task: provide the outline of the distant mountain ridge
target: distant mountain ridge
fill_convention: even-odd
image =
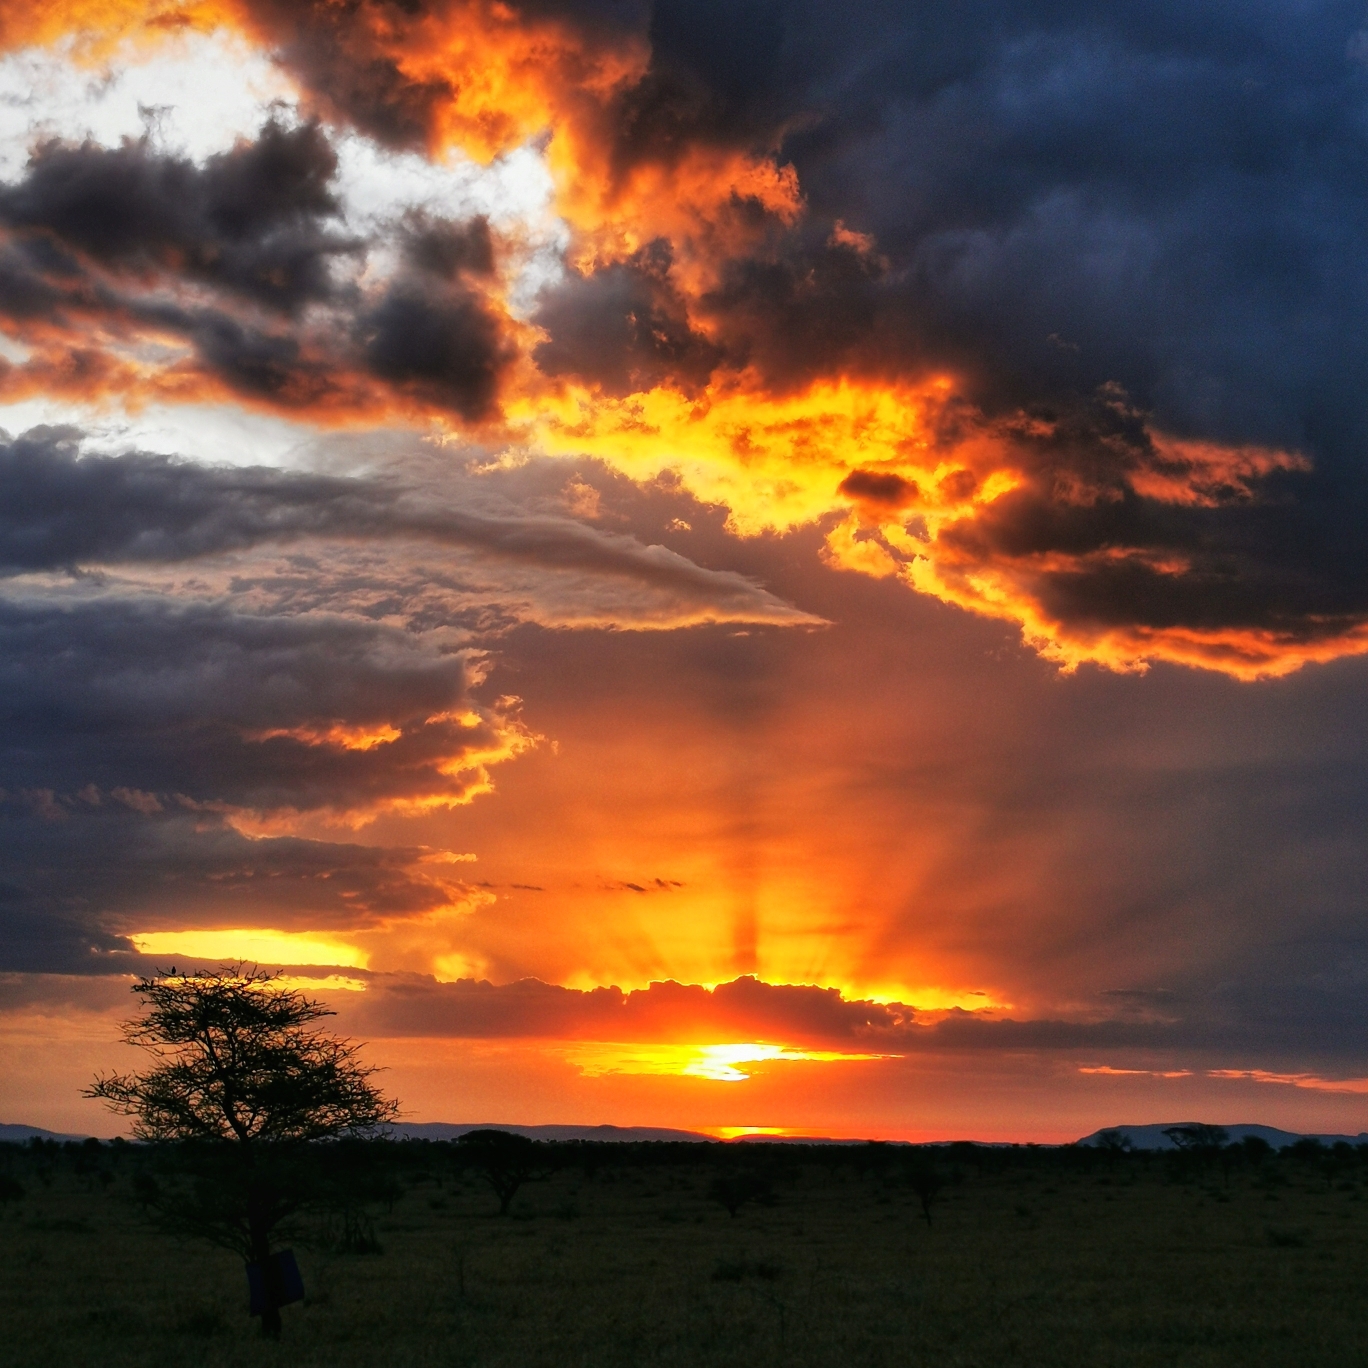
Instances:
[[[80,1134],[59,1133],[41,1128],[19,1124],[0,1124],[0,1143],[24,1143],[33,1138],[62,1142],[73,1141],[81,1141],[90,1137]]]
[[[583,1126],[554,1124],[527,1126],[501,1123],[403,1123],[387,1128],[390,1138],[448,1141],[475,1130],[496,1129],[544,1141],[651,1142],[715,1142],[717,1137],[689,1130],[654,1127],[620,1127],[608,1124]],[[1233,1143],[1254,1135],[1278,1150],[1306,1137],[1325,1143],[1368,1144],[1368,1132],[1349,1134],[1298,1133],[1248,1122],[1222,1126]],[[1177,1126],[1204,1124],[1188,1121],[1105,1127],[1072,1143],[1095,1147],[1104,1133],[1117,1132],[1136,1150],[1167,1150],[1175,1147],[1164,1131]],[[86,1134],[62,1133],[23,1124],[0,1124],[0,1143],[24,1143],[33,1138],[62,1142],[86,1140]],[[860,1144],[859,1140],[806,1136],[779,1136],[759,1134],[736,1137],[738,1141],[783,1142],[814,1144]]]
[[[492,1129],[508,1132],[536,1140],[622,1142],[671,1141],[706,1142],[717,1138],[706,1134],[679,1129],[647,1127],[621,1127],[610,1125],[584,1126],[551,1124],[527,1126],[498,1123],[401,1123],[388,1128],[391,1138],[401,1139],[452,1140],[475,1130]]]
[[[1223,1125],[1231,1142],[1240,1142],[1250,1135],[1262,1139],[1275,1149],[1283,1148],[1305,1138],[1317,1140],[1326,1144],[1345,1142],[1352,1144],[1368,1143],[1368,1131],[1357,1135],[1297,1133],[1252,1123]],[[1129,1140],[1132,1148],[1143,1150],[1166,1150],[1175,1148],[1172,1141],[1164,1132],[1175,1127],[1205,1124],[1188,1121],[1136,1125],[1121,1125],[1104,1128],[1080,1139],[1076,1144],[1086,1146],[1098,1146],[1104,1133],[1114,1132]]]
[[[557,1141],[578,1140],[621,1142],[672,1141],[708,1142],[716,1138],[707,1134],[678,1129],[641,1127],[555,1125],[523,1126],[498,1123],[436,1123],[403,1123],[387,1128],[387,1134],[395,1139],[451,1140],[478,1129],[495,1129],[526,1136],[533,1139]],[[19,1124],[0,1124],[0,1143],[24,1143],[33,1138],[62,1142],[86,1140],[88,1135],[55,1132],[42,1128]]]

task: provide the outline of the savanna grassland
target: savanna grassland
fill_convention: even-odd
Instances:
[[[263,1341],[248,1314],[242,1260],[205,1242],[168,1237],[137,1200],[150,1159],[135,1146],[2,1148],[4,1271],[0,1294],[0,1362],[18,1368],[218,1365],[458,1365],[483,1368],[824,1365],[1049,1366],[1279,1367],[1368,1364],[1368,1157],[1351,1152],[1193,1160],[1046,1149],[913,1151],[888,1147],[560,1146],[548,1160],[549,1176],[522,1184],[504,1217],[483,1175],[449,1145],[405,1144],[384,1147],[385,1185],[356,1246],[378,1241],[381,1252],[347,1252],[336,1222],[317,1222],[295,1246],[308,1297],[285,1309],[282,1341]],[[719,1196],[750,1194],[733,1218]]]

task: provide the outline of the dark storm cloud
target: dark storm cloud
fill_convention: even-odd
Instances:
[[[723,44],[697,43],[691,66],[702,80],[772,109],[774,118],[812,115],[785,139],[814,215],[874,234],[892,269],[870,314],[896,322],[894,364],[916,361],[919,347],[970,369],[990,402],[1007,403],[1082,392],[1114,379],[1167,424],[1236,441],[1306,442],[1332,422],[1342,443],[1361,439],[1360,381],[1365,356],[1357,327],[1368,287],[1362,273],[1368,157],[1360,129],[1368,99],[1368,68],[1348,51],[1365,18],[1360,5],[1332,2],[1302,8],[1292,26],[1281,6],[1225,3],[1201,8],[1156,2],[1104,8],[1080,0],[953,6],[875,4],[835,19],[825,5],[784,4],[778,58],[758,60],[739,79]],[[848,354],[840,336],[818,333],[808,346]],[[795,298],[771,284],[770,299]]]
[[[0,769],[6,789],[72,794],[86,785],[152,794],[161,806],[188,798],[192,803],[270,809],[359,809],[400,799],[464,798],[471,782],[459,763],[467,752],[500,747],[500,726],[492,716],[471,727],[447,714],[468,705],[462,661],[414,635],[364,621],[321,614],[271,617],[154,599],[107,598],[72,606],[0,602]],[[361,747],[349,738],[385,729],[388,741]]]
[[[605,392],[620,395],[668,382],[686,390],[705,384],[724,353],[690,326],[685,302],[668,277],[672,257],[668,244],[660,241],[634,254],[628,260],[604,266],[588,275],[573,274],[543,294],[536,321],[550,336],[533,351],[541,371],[552,376],[576,376],[601,386]]]
[[[80,796],[64,799],[58,817],[17,795],[0,802],[0,972],[125,974],[152,972],[157,964],[137,952],[127,933],[226,925],[259,925],[264,913],[279,931],[365,929],[388,919],[420,917],[460,900],[465,886],[449,876],[452,866],[434,863],[425,849],[272,837],[251,839],[203,814],[190,814],[173,804],[162,812],[139,813],[123,798],[88,787]]]
[[[699,615],[812,624],[819,621],[774,597],[748,577],[733,572],[709,570],[668,549],[566,518],[534,513],[484,513],[437,505],[414,489],[382,481],[285,472],[268,468],[209,467],[163,456],[135,452],[119,456],[81,455],[81,434],[73,430],[38,429],[0,444],[0,574],[99,565],[169,563],[309,537],[369,541],[424,541],[467,548],[496,558],[556,571],[605,576],[669,594],[681,608]]]
[[[701,299],[699,308],[735,362],[756,366],[765,383],[778,390],[799,387],[831,372],[895,375],[934,368],[935,353],[921,336],[922,321],[890,274],[887,259],[848,241],[795,234],[777,251],[761,257],[744,257],[725,262],[718,285]]]
[[[916,483],[894,473],[857,469],[845,478],[838,488],[840,492],[875,505],[893,508],[900,507],[916,498],[918,491]]]
[[[23,180],[0,188],[0,222],[13,230],[47,234],[105,266],[147,275],[169,271],[244,295],[257,303],[285,312],[332,294],[329,258],[359,249],[358,242],[325,229],[340,208],[329,187],[337,168],[335,152],[319,128],[311,123],[292,128],[268,121],[256,139],[209,158],[203,165],[153,148],[148,139],[126,140],[117,148],[49,141],[35,147]]]
[[[390,716],[398,720],[427,716],[458,701],[464,683],[461,661],[426,648],[422,642],[374,623],[325,616],[267,617],[191,603],[98,595],[92,600],[71,605],[26,601],[0,602],[1,673],[0,710],[14,738],[46,716],[60,731],[104,724],[146,733],[156,717],[169,733],[202,723],[248,731],[349,719],[359,725]]]
[[[877,3],[844,13],[800,0],[700,8],[670,0],[652,6],[650,72],[604,114],[614,165],[677,160],[687,146],[735,145],[793,161],[808,211],[796,230],[722,262],[716,284],[692,305],[709,338],[675,382],[693,385],[713,366],[751,367],[760,384],[783,391],[835,373],[895,377],[946,370],[958,376],[989,427],[1017,412],[1061,432],[1051,443],[1021,442],[1033,481],[966,532],[965,565],[1017,566],[1033,556],[1076,561],[1025,586],[1046,615],[1068,626],[1266,632],[1309,643],[1357,629],[1368,615],[1360,532],[1368,513],[1368,347],[1360,321],[1368,309],[1368,59],[1362,6],[1330,0],[1288,13],[1279,5],[1142,3],[1101,8],[1085,0],[1029,0],[950,6]],[[683,336],[651,324],[653,301],[625,262],[549,294],[539,319],[551,334],[537,356],[553,374],[578,374],[611,390],[668,378]],[[1312,470],[1250,483],[1205,507],[1177,507],[1130,488],[1085,507],[1060,492],[1084,459],[1112,486],[1153,456],[1119,447],[1105,396],[1124,393],[1140,427],[1235,446],[1251,444],[1303,452]]]
[[[488,276],[494,269],[494,251],[487,220],[481,217],[460,224],[414,212],[408,218],[399,239],[409,270],[358,318],[358,330],[367,369],[402,392],[473,422],[493,415],[502,373],[516,357],[515,347],[505,338],[502,321],[490,311],[483,297],[466,283],[465,275]]]
[[[379,51],[373,40],[369,20],[402,24],[417,22],[438,7],[419,0],[344,0],[339,5],[322,0],[250,0],[247,8],[275,40],[278,59],[302,82],[325,111],[345,118],[370,137],[390,148],[412,150],[426,146],[436,111],[456,93],[452,82],[438,77],[416,80],[405,74],[395,56]]]
[[[1145,4],[1105,8],[1067,1],[943,7],[878,3],[835,17],[827,6],[803,3],[734,5],[724,25],[755,30],[754,43],[719,40],[719,18],[673,2],[654,7],[654,69],[685,72],[729,117],[683,136],[764,144],[777,136],[796,167],[816,225],[840,220],[874,237],[890,268],[881,273],[810,245],[735,263],[715,305],[722,319],[746,333],[776,379],[823,368],[897,366],[959,363],[993,403],[1084,393],[1114,379],[1168,422],[1233,440],[1306,441],[1310,412],[1357,387],[1364,355],[1351,321],[1362,313],[1367,152],[1362,139],[1368,68],[1347,52],[1365,19],[1360,5],[1324,2],[1299,11],[1294,34],[1278,6]]]
[[[532,1039],[616,1042],[758,1040],[800,1048],[889,1055],[942,1054],[1043,1055],[1146,1069],[1157,1058],[1225,1066],[1232,1060],[1312,1058],[1329,1067],[1358,1067],[1362,1057],[1355,1040],[1365,1015],[1346,990],[1364,983],[1363,959],[1343,975],[1345,991],[1318,1011],[1304,981],[1276,993],[1278,1019],[1248,1001],[1223,1000],[1218,992],[1181,1008],[1166,997],[1162,1017],[1107,1011],[1082,1018],[1032,1018],[985,1012],[922,1012],[913,1005],[850,999],[834,988],[768,983],[747,975],[712,988],[663,980],[630,992],[611,986],[581,991],[527,978],[500,985],[469,979],[443,984],[421,975],[377,975],[357,1012],[356,1027],[373,1036],[445,1036],[463,1039]]]
[[[470,272],[478,276],[488,276],[495,268],[494,246],[487,219],[481,215],[464,222],[455,222],[420,211],[413,211],[406,217],[401,238],[404,253],[409,263],[418,270],[446,280],[453,280],[462,272]]]
[[[1013,562],[1043,567],[1029,573],[1037,599],[1060,621],[1124,627],[1268,630],[1306,643],[1334,637],[1360,623],[1368,609],[1368,578],[1348,509],[1328,507],[1316,471],[1276,467],[1243,476],[1218,464],[1207,471],[1154,447],[1138,412],[1105,396],[1005,428],[1028,478],[1016,489],[996,500],[971,522],[944,532],[941,543],[971,563]],[[1149,480],[1171,476],[1189,492],[1182,502],[1148,496]],[[1113,548],[1140,549],[1141,556],[1108,557]]]
[[[514,359],[514,349],[502,340],[500,325],[476,294],[459,288],[437,296],[414,282],[395,286],[359,320],[368,371],[414,397],[473,421],[491,416],[502,370]]]
[[[198,358],[208,371],[234,392],[247,398],[272,401],[286,408],[307,409],[341,394],[334,366],[315,358],[307,357],[297,337],[255,327],[219,311],[201,310],[176,316],[169,310],[157,310],[154,315],[180,324],[179,330],[194,344]]]
[[[784,6],[771,0],[654,0],[647,33],[651,48],[651,61],[641,80],[618,91],[605,108],[601,135],[607,142],[611,169],[620,178],[641,163],[675,163],[698,144],[718,146],[770,145],[777,141],[776,106],[764,100],[768,83],[775,78],[785,34]]]
[[[960,1011],[926,1014],[909,1005],[846,998],[837,988],[768,983],[747,975],[711,988],[671,981],[652,982],[647,988],[627,991],[612,986],[580,991],[529,979],[498,985],[472,979],[442,984],[424,976],[382,975],[372,980],[369,996],[356,1008],[358,1028],[376,1036],[446,1036],[471,1039],[512,1038],[617,1042],[756,1040],[849,1053],[897,1054],[930,1051],[1040,1051],[1076,1054],[1080,1052],[1213,1047],[1248,1037],[1239,1031],[1213,1030],[1209,1022],[1178,1023],[1112,1019],[1086,1021],[1009,1019]]]
[[[473,980],[442,984],[420,976],[389,976],[376,982],[377,992],[364,1008],[368,1032],[402,1035],[446,1035],[470,1038],[512,1037],[615,1041],[659,1041],[675,1038],[681,1030],[732,1039],[781,1039],[788,1044],[838,1041],[848,1046],[907,1027],[917,1015],[909,1007],[845,1000],[838,990],[811,986],[768,984],[747,976],[712,989],[669,981],[652,983],[648,988],[627,992],[615,987],[576,991],[530,978],[500,986]]]
[[[50,347],[53,331],[169,334],[185,339],[205,374],[237,394],[292,410],[412,403],[477,421],[494,416],[499,385],[514,355],[501,314],[468,280],[492,276],[495,252],[486,219],[461,223],[414,211],[394,231],[402,262],[398,274],[368,295],[334,268],[339,259],[363,260],[372,242],[342,232],[335,193],[336,153],[317,123],[289,127],[272,119],[256,137],[199,164],[159,148],[146,136],[114,148],[50,141],[36,145],[22,179],[0,187],[0,225],[9,230],[9,242],[0,243],[0,310],[19,326],[41,324],[34,342]],[[172,297],[187,283],[217,292],[208,301]],[[13,384],[24,369],[5,365]],[[91,375],[90,389],[98,394],[101,377]]]

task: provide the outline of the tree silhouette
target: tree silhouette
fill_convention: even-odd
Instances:
[[[479,1129],[460,1136],[457,1142],[458,1154],[463,1164],[480,1170],[499,1200],[499,1215],[507,1215],[514,1196],[525,1182],[547,1176],[549,1169],[542,1151],[536,1142],[527,1137],[495,1129]]]
[[[907,1174],[908,1185],[917,1197],[925,1220],[929,1227],[932,1223],[932,1207],[943,1186],[943,1179],[934,1165],[923,1155],[917,1154],[908,1165]]]
[[[1097,1134],[1097,1148],[1106,1155],[1109,1165],[1114,1166],[1120,1156],[1132,1150],[1133,1144],[1131,1138],[1118,1129],[1106,1129]]]
[[[773,1199],[773,1186],[769,1179],[762,1174],[749,1171],[735,1171],[717,1175],[709,1185],[708,1197],[725,1207],[731,1217],[735,1218],[746,1203],[751,1201],[766,1202]]]
[[[173,1142],[195,1176],[192,1191],[140,1194],[157,1203],[165,1224],[233,1249],[258,1268],[265,1283],[262,1334],[280,1336],[280,1291],[272,1274],[271,1235],[281,1222],[319,1195],[317,1156],[304,1152],[311,1143],[373,1134],[397,1117],[397,1104],[383,1097],[370,1081],[376,1071],[358,1062],[358,1046],[322,1031],[316,1023],[334,1012],[279,983],[279,975],[238,964],[184,975],[172,971],[140,979],[131,990],[141,999],[141,1015],[123,1024],[124,1041],[147,1052],[155,1062],[144,1073],[100,1075],[86,1093],[133,1120],[133,1136],[146,1142]]]
[[[1182,1152],[1207,1157],[1213,1156],[1229,1139],[1228,1133],[1223,1127],[1197,1123],[1190,1123],[1166,1128],[1162,1133]]]

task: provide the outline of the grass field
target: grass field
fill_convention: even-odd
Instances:
[[[284,1339],[266,1343],[247,1314],[242,1262],[205,1244],[172,1240],[154,1228],[132,1200],[135,1160],[40,1163],[15,1147],[0,1165],[25,1190],[0,1215],[6,1250],[0,1293],[0,1363],[16,1367],[224,1365],[476,1365],[513,1368],[651,1368],[655,1365],[741,1365],[1130,1366],[1265,1368],[1368,1364],[1368,1164],[1272,1159],[1232,1170],[1179,1168],[1157,1157],[1094,1158],[1040,1150],[936,1158],[943,1184],[928,1225],[897,1161],[882,1169],[855,1152],[839,1166],[750,1152],[744,1162],[769,1164],[776,1194],[772,1205],[747,1204],[734,1219],[708,1194],[718,1163],[575,1165],[521,1189],[506,1218],[479,1174],[457,1170],[443,1145],[404,1152],[392,1207],[375,1210],[382,1253],[361,1255],[297,1246],[308,1298],[284,1310]]]

